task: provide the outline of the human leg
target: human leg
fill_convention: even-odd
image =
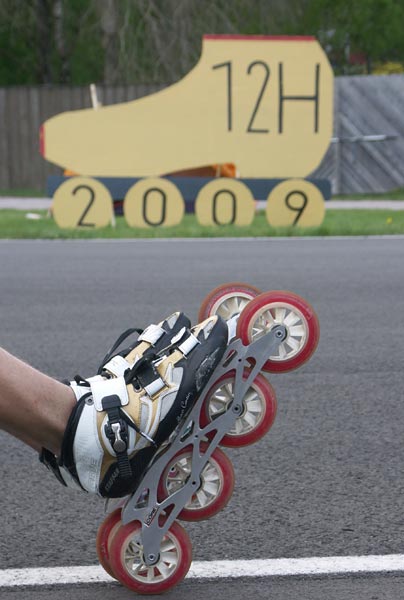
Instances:
[[[69,416],[76,402],[74,394],[71,388],[37,370],[0,347],[0,428],[11,434],[38,451],[44,446],[56,455],[60,454],[62,440]]]

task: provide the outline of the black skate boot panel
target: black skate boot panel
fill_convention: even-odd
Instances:
[[[214,370],[220,361],[227,347],[228,333],[227,324],[218,316],[217,321],[205,340],[203,330],[199,332],[197,339],[201,342],[193,350],[189,356],[185,357],[176,363],[176,367],[182,367],[184,371],[180,386],[173,404],[167,414],[161,421],[154,436],[155,443],[160,446],[184,420],[194,405]]]
[[[111,498],[121,498],[136,491],[142,477],[156,453],[156,447],[149,446],[140,450],[130,459],[130,463],[133,477],[129,481],[121,478],[117,463],[113,463],[108,469],[99,485],[99,492],[102,497]]]
[[[65,468],[80,487],[84,490],[81,484],[77,471],[74,456],[73,444],[79,421],[85,405],[85,398],[81,398],[74,407],[69,417],[62,441],[60,458],[59,459],[59,466]]]

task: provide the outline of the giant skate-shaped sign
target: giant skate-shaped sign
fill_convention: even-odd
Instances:
[[[130,102],[104,107],[97,110],[87,109],[63,113],[48,120],[43,127],[43,155],[50,161],[78,173],[95,176],[142,177],[215,163],[235,163],[242,177],[306,177],[317,167],[329,144],[332,133],[332,72],[325,55],[315,38],[278,38],[259,36],[204,36],[201,59],[193,70],[177,83],[155,94]]]
[[[207,165],[229,163],[236,165],[239,175],[257,199],[252,179],[269,178],[304,178],[314,171],[323,158],[331,139],[333,122],[333,74],[326,56],[318,42],[312,37],[281,37],[225,35],[206,35],[203,39],[202,53],[199,62],[182,80],[159,92],[130,102],[93,109],[77,110],[60,114],[43,123],[41,135],[42,153],[49,161],[78,174],[101,178],[133,178],[154,177]]]

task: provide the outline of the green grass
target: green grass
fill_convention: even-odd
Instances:
[[[186,215],[179,226],[163,228],[138,229],[130,228],[123,217],[117,217],[116,222],[116,227],[109,226],[101,229],[85,229],[67,230],[58,228],[53,219],[47,215],[47,211],[31,211],[41,216],[39,220],[27,219],[25,211],[4,209],[0,211],[0,238],[29,239],[73,239],[96,238],[147,238],[198,237],[266,237],[289,236],[314,236],[375,235],[404,234],[404,211],[372,210],[327,210],[325,218],[321,226],[312,228],[300,229],[295,227],[281,228],[273,228],[269,226],[263,212],[257,214],[251,226],[245,227],[226,226],[214,227],[206,227],[200,226],[194,215]]]
[[[15,188],[13,189],[6,189],[0,190],[0,197],[46,197],[45,192],[40,190],[35,189],[21,188]]]

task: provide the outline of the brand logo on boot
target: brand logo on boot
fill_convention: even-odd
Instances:
[[[181,402],[180,406],[181,410],[179,414],[177,416],[177,422],[180,422],[183,418],[185,414],[188,407],[189,402],[192,395],[190,392],[186,395],[186,396]]]
[[[108,493],[112,487],[119,475],[119,469],[116,469],[111,475],[108,481],[105,485],[105,489]]]

